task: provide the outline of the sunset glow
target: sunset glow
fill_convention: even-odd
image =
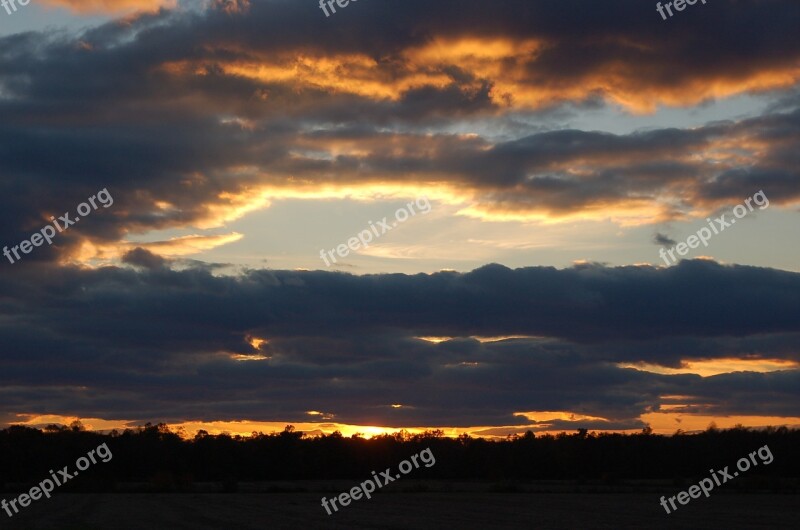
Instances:
[[[793,38],[796,5],[778,0],[772,10],[753,0],[696,6],[667,21],[652,5],[612,1],[600,7],[568,2],[352,2],[348,5],[274,0],[47,0],[1,15],[0,104],[3,114],[1,308],[3,425],[81,422],[91,430],[165,424],[186,434],[280,432],[287,424],[308,435],[340,432],[345,436],[433,430],[499,440],[519,433],[693,431],[717,426],[798,424],[800,252],[796,244],[800,183],[796,157],[800,119],[800,69]],[[104,188],[114,201],[97,209]]]

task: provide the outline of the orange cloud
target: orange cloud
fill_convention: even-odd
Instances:
[[[589,421],[596,421],[605,422],[610,421],[605,418],[579,414],[567,411],[531,411],[529,412],[518,412],[514,414],[517,415],[522,416],[531,421],[540,422],[546,422],[555,420],[559,420],[572,422]]]
[[[712,98],[724,98],[745,93],[788,88],[800,81],[800,67],[793,65],[774,65],[757,69],[722,72],[698,72],[678,82],[664,83],[658,81],[660,73],[654,66],[650,72],[644,65],[618,61],[603,63],[570,77],[553,76],[536,62],[543,52],[558,45],[541,39],[514,39],[503,37],[460,36],[448,38],[435,38],[423,45],[401,50],[391,61],[379,60],[367,52],[362,53],[298,50],[264,53],[228,45],[216,49],[218,55],[228,54],[241,57],[227,62],[181,61],[162,65],[163,70],[173,73],[202,75],[221,69],[225,74],[259,81],[265,85],[285,84],[297,91],[315,89],[338,94],[350,94],[372,99],[398,101],[409,91],[425,87],[443,88],[457,83],[462,92],[475,92],[487,84],[491,85],[490,100],[500,108],[538,109],[569,101],[580,101],[599,95],[635,113],[651,113],[660,105],[690,106]],[[462,72],[456,82],[453,71]]]
[[[788,360],[776,359],[718,358],[683,362],[681,368],[672,368],[646,363],[622,363],[617,365],[622,368],[631,368],[636,370],[668,375],[681,374],[694,374],[706,377],[727,373],[746,371],[764,373],[776,371],[796,369],[800,367],[800,363]]]
[[[136,248],[142,248],[162,257],[177,257],[190,255],[215,248],[241,239],[244,235],[234,232],[229,234],[215,235],[191,235],[172,238],[168,240],[143,243],[124,241],[105,244],[96,244],[88,240],[82,242],[78,250],[64,259],[64,262],[75,262],[84,264],[97,263],[106,263],[112,260],[120,259],[125,253]]]
[[[72,11],[84,14],[89,13],[118,13],[136,11],[154,11],[161,7],[172,8],[177,5],[177,0],[44,0],[44,4],[56,7],[61,7],[66,8]]]

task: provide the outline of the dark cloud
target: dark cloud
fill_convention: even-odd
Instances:
[[[660,246],[673,246],[677,244],[677,242],[666,235],[658,232],[653,236],[653,243]]]
[[[136,248],[124,254],[121,260],[124,263],[138,266],[150,269],[154,269],[164,267],[167,262],[167,260],[144,249],[140,248]]]
[[[739,373],[704,378],[694,375],[663,375],[618,367],[618,363],[645,362],[677,367],[682,360],[739,357],[798,360],[796,346],[800,337],[800,274],[694,260],[671,268],[582,266],[569,269],[484,267],[469,273],[352,276],[343,273],[258,270],[235,276],[215,276],[203,268],[174,271],[166,267],[82,269],[31,265],[0,281],[4,370],[0,376],[5,412],[64,414],[124,419],[309,421],[308,411],[322,411],[340,422],[402,426],[427,425],[524,425],[531,422],[516,413],[559,409],[610,420],[616,425],[637,426],[640,413],[659,409],[666,395],[687,395],[686,409],[715,414],[797,415],[798,370],[773,373]],[[535,337],[484,342],[464,337],[433,344],[416,336],[520,335]],[[253,337],[268,340],[254,346]],[[595,419],[585,425],[601,428]]]

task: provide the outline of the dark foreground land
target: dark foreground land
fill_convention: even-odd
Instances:
[[[329,517],[320,505],[321,494],[334,495],[326,492],[269,493],[101,494],[58,494],[48,501],[35,503],[10,520],[4,513],[0,528],[63,530],[184,530],[343,529],[616,529],[783,529],[800,528],[800,494],[727,494],[720,492],[709,497],[695,500],[668,516],[658,503],[658,495],[651,493],[567,493],[460,491],[394,492],[378,494],[370,500],[360,500]]]
[[[0,530],[93,530],[432,529],[582,529],[800,529],[800,431],[785,428],[710,430],[690,435],[658,436],[646,430],[634,435],[588,433],[584,428],[573,434],[513,436],[499,442],[467,437],[445,438],[438,430],[414,435],[402,432],[368,439],[337,434],[309,437],[288,426],[283,432],[234,437],[200,432],[191,440],[173,433],[164,425],[151,425],[105,434],[58,426],[38,430],[16,425],[0,431],[0,499],[13,500],[52,474],[49,469],[81,469],[80,476],[56,488],[51,499],[38,499],[10,518],[0,509]],[[349,491],[377,470],[397,471],[413,455],[423,462],[406,476],[383,486],[369,499],[362,498],[328,516],[320,501]],[[719,475],[729,469],[735,476],[714,488],[709,498],[699,497],[668,515],[659,502],[709,478],[712,468]],[[87,468],[79,465],[82,457],[95,452],[100,460]]]

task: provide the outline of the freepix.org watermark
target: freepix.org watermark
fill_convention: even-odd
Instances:
[[[80,217],[76,216],[74,219],[70,219],[70,213],[67,212],[56,220],[53,216],[49,217],[54,226],[47,225],[38,232],[33,234],[29,240],[24,240],[18,245],[14,246],[10,249],[6,246],[3,247],[3,254],[8,258],[9,262],[13,264],[21,259],[19,251],[25,254],[29,254],[35,247],[39,247],[46,241],[48,245],[52,244],[52,241],[56,234],[64,231],[72,225],[79,221]],[[113,198],[105,187],[104,189],[87,199],[88,203],[91,203],[91,207],[85,202],[78,205],[77,210],[78,214],[85,217],[93,211],[99,209],[95,199],[105,208],[112,206],[114,202]],[[17,261],[11,257],[12,252]]]
[[[336,497],[329,499],[323,497],[321,505],[327,511],[328,515],[332,515],[331,506],[334,511],[338,511],[337,500],[340,506],[344,507],[349,505],[351,501],[361,499],[363,495],[369,500],[376,489],[381,487],[400,478],[401,474],[405,475],[420,467],[418,459],[422,460],[426,468],[432,467],[436,462],[435,458],[430,448],[426,448],[417,455],[412,455],[409,460],[404,460],[398,465],[400,473],[392,475],[391,468],[388,468],[379,474],[372,470],[373,477],[352,488],[348,493],[343,493]]]
[[[0,506],[11,517],[15,514],[19,513],[18,503],[20,507],[28,507],[32,501],[41,499],[43,495],[49,499],[56,486],[60,486],[77,476],[79,472],[88,469],[90,465],[98,463],[95,455],[104,463],[108,462],[114,457],[105,442],[94,449],[89,451],[86,456],[82,456],[76,460],[75,466],[79,470],[69,473],[69,466],[65,466],[55,474],[53,470],[49,470],[51,477],[43,480],[36,486],[32,487],[29,492],[21,494],[17,497],[10,500],[2,499]],[[10,510],[14,509],[14,514]]]
[[[675,1],[666,2],[664,6],[662,6],[661,2],[657,2],[656,9],[661,16],[663,20],[667,20],[667,17],[664,12],[665,8],[668,13],[670,18],[674,15],[670,7],[674,7],[678,11],[683,11],[687,5],[695,5],[698,0],[673,0]],[[700,0],[705,6],[707,0]]]
[[[347,244],[341,244],[329,251],[323,250],[320,251],[320,257],[325,263],[329,268],[331,264],[328,257],[335,263],[337,263],[334,253],[343,258],[349,255],[350,251],[355,251],[361,248],[369,248],[369,243],[373,241],[373,233],[375,240],[396,227],[400,223],[404,222],[410,217],[416,215],[415,206],[424,214],[429,213],[432,208],[430,203],[426,196],[422,196],[414,202],[409,202],[405,207],[398,209],[395,213],[395,221],[390,224],[386,217],[377,223],[378,227],[369,220],[370,229],[363,230],[356,237],[352,237],[347,240]]]
[[[17,3],[21,6],[27,6],[30,2],[30,0],[0,0],[0,5],[5,8],[6,12],[10,15],[17,11]]]
[[[705,220],[710,224],[698,230],[695,235],[689,236],[686,240],[667,250],[663,246],[659,251],[659,255],[669,267],[671,263],[667,258],[667,254],[673,264],[678,260],[673,253],[677,252],[681,256],[685,256],[690,249],[696,249],[701,242],[705,247],[708,247],[708,242],[712,236],[718,234],[736,223],[736,219],[741,219],[754,210],[752,203],[754,201],[761,211],[769,206],[769,201],[762,189],[751,197],[746,199],[743,203],[738,205],[733,209],[732,213],[735,218],[728,221],[725,218],[727,214],[724,214],[712,221],[709,217]]]
[[[322,9],[326,16],[326,18],[330,16],[328,9],[332,10],[332,13],[336,13],[336,9],[334,4],[339,6],[340,8],[344,8],[348,6],[350,1],[354,2],[358,0],[320,0],[319,5],[320,9]]]
[[[667,514],[672,513],[667,505],[667,500],[674,511],[678,509],[674,502],[677,498],[678,503],[682,505],[686,505],[693,499],[699,498],[703,494],[708,498],[715,485],[720,486],[730,480],[739,476],[739,471],[746,472],[750,469],[751,465],[756,466],[760,463],[756,461],[756,454],[764,465],[768,465],[773,462],[774,458],[768,446],[765,445],[756,451],[751,452],[747,457],[740,458],[736,464],[738,471],[734,471],[731,475],[728,470],[730,466],[726,466],[721,470],[715,471],[712,469],[709,470],[713,478],[704,478],[699,483],[688,488],[688,494],[685,490],[678,493],[678,494],[667,499],[663,495],[660,499],[660,503],[665,510]]]

